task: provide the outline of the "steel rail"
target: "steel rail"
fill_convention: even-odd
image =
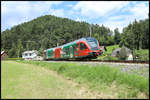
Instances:
[[[117,63],[123,63],[136,64],[149,64],[149,61],[135,61],[131,60],[133,61],[129,61],[115,60],[47,60],[50,61],[69,61],[67,62],[71,61],[78,62],[80,61],[85,62],[90,62],[88,61],[93,62],[104,62]]]

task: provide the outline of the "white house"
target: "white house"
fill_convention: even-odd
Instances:
[[[24,58],[24,60],[33,60],[33,57],[34,59],[37,55],[37,51],[35,50],[31,50],[33,51],[26,51],[22,53],[22,58]]]
[[[39,56],[37,56],[32,59],[33,60],[43,60],[43,57]]]

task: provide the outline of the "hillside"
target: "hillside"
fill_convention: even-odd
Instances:
[[[9,30],[8,29],[2,32],[1,35],[1,51],[4,50],[7,52],[9,57],[21,57],[21,53],[27,50],[35,50],[40,51],[42,55],[43,50],[67,43],[83,37],[89,37],[90,33],[90,26],[92,33],[92,37],[94,37],[99,41],[100,45],[108,46],[111,45],[118,44],[120,48],[123,45],[133,50],[134,49],[148,49],[149,47],[149,19],[141,20],[138,22],[135,20],[131,25],[130,23],[127,27],[123,28],[123,33],[119,33],[118,28],[115,29],[114,32],[108,28],[104,26],[105,25],[100,26],[96,24],[91,24],[84,22],[78,22],[70,19],[58,17],[50,15],[45,15],[32,20],[28,22],[23,23],[13,27]]]
[[[33,49],[37,50],[41,50],[41,51],[45,49],[55,47],[57,44],[61,45],[72,41],[78,39],[82,37],[88,37],[89,35],[89,26],[91,25],[85,22],[78,22],[65,18],[61,18],[54,16],[48,15],[44,15],[46,16],[42,16],[28,22],[23,23],[19,25],[13,27],[9,30],[6,30],[2,32],[2,37],[1,41],[2,47],[9,55],[9,57],[14,57],[21,56],[21,52],[25,51],[26,50],[33,50]],[[101,31],[99,31],[99,34],[102,34],[105,38],[106,41],[111,38],[111,37],[107,35],[110,31],[111,30],[103,26],[101,27],[98,25],[94,25],[93,24],[92,29],[101,29]],[[105,44],[109,44],[108,42],[104,42]],[[18,53],[16,52],[17,50],[18,52]]]

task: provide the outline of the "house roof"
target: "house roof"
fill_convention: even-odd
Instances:
[[[35,50],[31,50],[33,51],[26,51],[21,54],[30,53],[35,53],[33,52],[37,53],[37,51]]]
[[[5,51],[1,51],[1,56],[4,52]]]
[[[118,48],[113,51],[112,52],[111,56],[116,56],[118,51],[119,53],[121,49],[122,48]],[[125,47],[127,54],[127,55],[132,54],[132,51],[126,47]]]

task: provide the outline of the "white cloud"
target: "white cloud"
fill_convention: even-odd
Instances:
[[[8,1],[2,1],[2,5],[1,3],[2,7],[2,14],[8,14],[12,12],[16,12],[21,13],[22,11],[22,13],[26,12],[26,10],[27,10],[29,6],[28,7],[29,2],[26,1],[22,2]],[[25,11],[23,11],[24,9]],[[26,8],[26,9],[25,9],[25,8]]]
[[[64,11],[61,9],[52,9],[52,5],[58,5],[62,3],[62,1],[2,1],[1,6],[2,6],[2,10],[0,11],[2,11],[1,15],[2,13],[2,24],[4,24],[8,26],[11,27],[15,25],[19,24],[23,22],[31,20],[42,15],[49,14],[54,14],[54,15],[63,17],[64,15]],[[4,25],[3,26],[2,30],[3,28],[4,30]]]
[[[65,6],[69,7],[73,7],[73,5],[71,4]]]
[[[65,17],[64,12],[64,10],[62,9],[54,10],[56,9],[52,9],[48,12],[51,13],[53,15],[61,17]]]
[[[107,27],[109,27],[113,32],[115,28],[118,28],[120,33],[121,32],[122,32],[123,27],[125,27],[127,25],[125,21],[107,21],[101,24],[99,24],[101,27],[102,24]]]
[[[87,21],[83,18],[79,18],[79,17],[74,21],[80,21],[78,22]]]
[[[16,25],[26,21],[29,21],[33,19],[42,15],[49,14],[50,14],[61,17],[69,17],[70,19],[74,19],[77,21],[84,21],[94,24],[92,23],[98,24],[99,22],[101,26],[102,24],[108,27],[113,30],[117,27],[118,27],[120,32],[122,32],[122,28],[126,26],[131,22],[132,22],[136,19],[137,20],[148,18],[149,8],[149,2],[141,1],[142,2],[136,1],[129,2],[131,1],[82,1],[78,2],[74,5],[70,3],[70,4],[67,3],[66,7],[70,7],[73,9],[69,9],[65,10],[63,8],[59,8],[59,4],[63,3],[61,2],[63,1],[3,1],[1,2],[2,20],[2,29],[6,29],[6,25],[10,27],[13,27],[11,26]],[[53,5],[57,5],[58,7],[56,10],[55,8],[54,10]]]
[[[87,16],[93,18],[103,17],[111,14],[112,13],[113,13],[119,10],[125,6],[130,2],[127,1],[80,1],[82,2],[78,2],[73,8],[75,10],[80,10],[81,8],[81,13],[83,16]]]
[[[145,6],[147,5],[143,2],[144,3],[140,3],[134,2],[135,5],[133,7],[129,6],[127,6],[126,11],[130,12],[130,14],[126,15],[113,16],[113,17],[108,18],[108,20],[103,23],[108,26],[112,29],[114,30],[117,26],[118,27],[120,32],[122,32],[122,29],[127,26],[128,26],[130,22],[131,23],[136,19],[138,21],[142,19],[148,18],[149,8],[149,6]]]
[[[131,11],[132,13],[135,17],[142,18],[148,18],[149,8],[149,6],[146,6],[145,3],[140,3],[136,4],[133,8],[129,9],[130,13]]]
[[[101,24],[98,25],[102,25],[102,24],[108,27],[112,30],[116,29],[114,28],[119,28],[119,31],[122,32],[123,27],[125,27],[130,23],[131,23],[136,19],[138,21],[142,19],[148,18],[149,6],[145,5],[149,3],[142,2],[138,2],[132,1],[133,2],[125,1],[92,1],[88,2],[80,1],[82,2],[78,2],[73,8],[74,11],[78,11],[82,13],[80,14],[83,16],[89,17],[89,20],[96,19],[100,19],[96,22]],[[99,21],[101,22],[98,22]]]

